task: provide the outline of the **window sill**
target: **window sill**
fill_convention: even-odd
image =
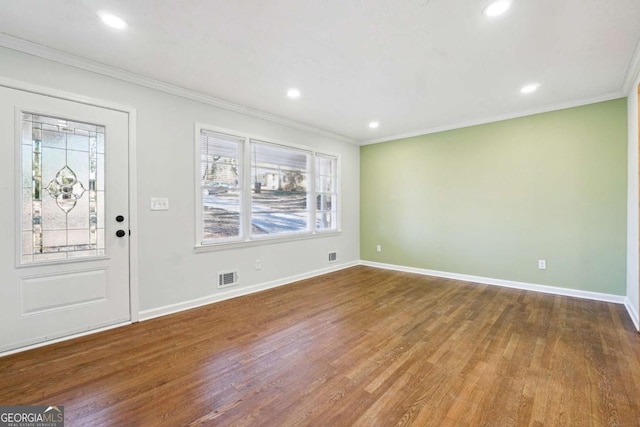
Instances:
[[[194,249],[195,253],[204,253],[225,250],[236,249],[268,245],[319,238],[334,237],[341,235],[342,231],[341,229],[334,231],[327,231],[310,234],[306,234],[269,238],[265,238],[248,241],[241,241],[231,242],[215,243],[203,245],[196,245]]]

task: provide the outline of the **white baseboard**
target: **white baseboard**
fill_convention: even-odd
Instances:
[[[424,275],[505,287],[593,300],[623,304],[631,318],[637,330],[640,332],[639,315],[629,299],[623,296],[557,287],[476,276],[388,264],[361,260],[337,265],[275,280],[268,282],[244,288],[234,289],[196,299],[147,310],[140,312],[140,321],[143,321],[234,298],[289,284],[295,282],[359,265],[363,265],[371,267],[419,274]],[[130,321],[118,324],[71,335],[48,341],[31,345],[0,353],[0,357],[35,348],[130,324]]]
[[[302,280],[344,269],[359,265],[359,261],[354,261],[333,266],[279,279],[272,281],[242,288],[233,289],[191,300],[143,311],[140,312],[140,322],[158,317],[179,312],[222,301],[285,285]]]
[[[102,327],[68,335],[53,339],[39,342],[34,344],[27,345],[1,352],[0,353],[0,357],[2,357],[49,345],[93,334],[117,328],[131,324],[131,321],[128,321]]]
[[[624,304],[627,311],[636,329],[640,332],[640,317],[636,309],[628,298],[625,298],[625,300]]]
[[[384,269],[406,272],[465,281],[511,288],[546,293],[550,294],[574,297],[599,301],[625,304],[626,296],[624,296],[565,288],[498,279],[432,270],[366,261],[362,260],[361,265]]]

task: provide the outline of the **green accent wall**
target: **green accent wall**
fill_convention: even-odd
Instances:
[[[611,101],[361,147],[361,259],[370,261],[454,273],[620,295],[626,295],[627,100],[623,98]],[[538,270],[538,259],[546,260],[547,270]],[[375,251],[378,244],[382,246],[382,252]]]

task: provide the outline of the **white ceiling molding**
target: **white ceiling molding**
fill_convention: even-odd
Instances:
[[[474,126],[538,114],[597,103],[625,97],[626,94],[619,92],[615,92],[596,97],[588,98],[567,103],[548,106],[532,109],[486,118],[480,119],[423,129],[411,132],[383,138],[361,141],[359,145],[367,145],[414,137]]]
[[[0,40],[0,45],[137,84],[239,113],[323,136],[319,138],[356,144],[374,139],[381,140],[467,121],[490,122],[497,116],[531,110],[626,91],[640,72],[640,19],[640,0],[609,1],[557,0],[522,1],[500,19],[489,19],[481,14],[487,0],[407,1],[374,0],[335,2],[329,9],[321,2],[279,1],[276,8],[268,2],[163,1],[153,0],[112,0],[108,2],[129,24],[128,29],[118,32],[102,25],[94,9],[95,2],[83,0],[3,0],[0,16],[0,34],[11,35]],[[542,90],[525,99],[517,90],[533,81],[542,85]],[[286,97],[286,91],[295,87],[303,94],[296,100]],[[368,125],[373,119],[381,123],[374,132]],[[551,12],[554,19],[544,19]]]
[[[282,117],[257,110],[174,85],[133,73],[114,67],[86,59],[64,52],[1,33],[0,34],[0,46],[74,67],[128,82],[220,108],[311,133],[348,143],[357,144],[358,142],[353,139]]]
[[[553,111],[606,101],[626,96],[640,73],[640,44],[639,42],[625,78],[624,91],[607,94],[593,98],[584,99],[562,104],[553,105],[469,121],[421,129],[415,131],[373,139],[359,141],[321,129],[275,115],[267,113],[177,86],[83,58],[64,52],[4,34],[0,32],[0,46],[92,72],[138,85],[242,114],[258,118],[270,122],[356,145],[368,145],[446,131]]]
[[[623,87],[622,89],[626,97],[630,93],[633,88],[632,87],[640,76],[640,41],[639,41],[634,52],[634,54],[631,60],[625,76]]]

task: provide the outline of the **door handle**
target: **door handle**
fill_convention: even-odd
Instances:
[[[117,230],[116,232],[116,236],[120,238],[124,237],[126,234],[127,233],[123,230]]]

